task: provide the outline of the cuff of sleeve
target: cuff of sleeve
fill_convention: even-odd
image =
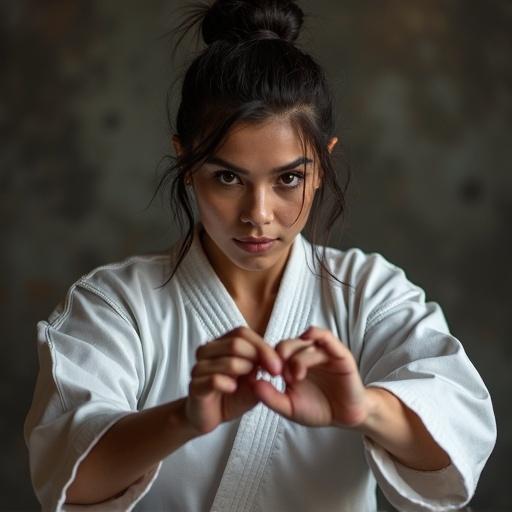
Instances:
[[[65,503],[67,489],[73,481],[76,475],[78,467],[107,430],[123,417],[134,411],[128,411],[115,413],[109,412],[96,415],[85,422],[83,426],[74,437],[72,450],[66,464],[66,473],[69,477],[62,488],[55,511],[60,512],[76,512],[84,510],[95,512],[130,512],[134,507],[150,489],[153,483],[158,476],[162,463],[160,462],[154,466],[121,494],[100,503],[88,505],[74,505]]]
[[[363,443],[366,449],[367,459],[383,493],[394,506],[401,510],[409,512],[425,512],[458,510],[469,502],[469,497],[462,476],[455,466],[451,464],[445,468],[435,471],[420,471],[405,466],[395,459],[385,450],[367,437],[363,435]]]
[[[455,448],[455,443],[447,441],[447,431],[439,414],[435,413],[436,408],[429,404],[428,397],[422,395],[422,399],[418,400],[417,394],[411,393],[407,383],[397,381],[373,383],[369,386],[377,386],[386,389],[397,396],[402,402],[419,416],[433,438],[450,456],[452,463],[445,468],[435,471],[421,471],[410,468],[402,464],[383,448],[366,436],[362,436],[366,457],[382,491],[391,503],[401,510],[413,512],[425,512],[457,510],[466,505],[472,497],[472,483],[467,481],[465,476],[470,474],[465,466],[463,459]]]

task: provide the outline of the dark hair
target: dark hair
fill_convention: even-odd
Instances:
[[[178,46],[188,31],[199,22],[202,37],[207,46],[192,62],[183,79],[180,104],[174,130],[170,117],[169,100],[167,105],[171,129],[180,138],[183,154],[175,158],[168,155],[175,163],[167,168],[155,192],[174,175],[171,186],[170,199],[171,208],[183,234],[183,211],[187,217],[188,228],[173,270],[165,285],[171,280],[192,243],[195,220],[185,185],[185,176],[193,173],[221,144],[235,123],[258,123],[276,116],[289,119],[305,149],[307,143],[314,149],[314,160],[318,159],[323,175],[322,184],[315,195],[306,228],[312,223],[312,248],[322,268],[340,284],[344,284],[325,266],[325,251],[334,222],[345,212],[345,195],[350,179],[350,168],[347,163],[347,181],[344,189],[340,185],[327,146],[334,133],[335,125],[333,101],[323,70],[310,55],[304,52],[295,44],[304,20],[304,13],[294,0],[218,0],[212,3],[196,3],[190,6],[189,14],[176,28],[173,34],[182,33],[174,48],[174,55]],[[323,251],[321,260],[317,252],[317,217],[320,207],[328,203],[325,199],[326,187],[333,195],[325,227],[321,229]],[[304,181],[302,212],[306,187]]]

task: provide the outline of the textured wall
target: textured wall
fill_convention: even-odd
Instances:
[[[333,244],[378,252],[406,270],[408,277],[426,290],[428,299],[440,303],[454,335],[459,338],[492,392],[499,429],[498,444],[482,476],[473,504],[475,510],[512,510],[507,464],[512,456],[512,412],[507,406],[512,379],[512,329],[507,321],[511,308],[512,273],[508,267],[512,238],[512,151],[510,140],[512,125],[512,5],[509,0],[347,1],[308,0],[300,3],[312,15],[301,41],[326,68],[337,97],[340,140],[344,142],[353,170],[349,215],[345,229]],[[185,49],[192,55],[192,39],[181,50],[174,65],[169,58],[169,41],[158,38],[173,25],[173,10],[184,3],[159,0],[77,1],[6,0],[0,3],[0,217],[1,240],[0,317],[4,331],[0,371],[2,375],[0,429],[0,510],[37,510],[28,475],[26,451],[21,432],[36,378],[35,323],[48,315],[74,280],[95,266],[132,254],[166,247],[176,236],[167,208],[158,201],[146,209],[156,183],[158,162],[169,150],[169,133],[165,110],[166,89],[180,71]]]

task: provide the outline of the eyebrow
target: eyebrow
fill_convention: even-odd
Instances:
[[[244,175],[248,175],[251,173],[249,171],[226,161],[216,156],[211,156],[213,157],[208,158],[205,163],[211,164],[215,164],[220,165],[235,171],[240,174]],[[296,168],[298,166],[305,164],[312,163],[311,159],[304,157],[299,157],[294,161],[279,167],[275,168],[271,170],[271,174],[276,174]]]

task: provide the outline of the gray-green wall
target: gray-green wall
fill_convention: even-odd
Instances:
[[[512,2],[508,0],[308,1],[299,2],[311,15],[300,41],[325,66],[337,99],[338,135],[344,145],[353,170],[347,222],[332,245],[377,251],[405,270],[409,278],[427,291],[427,299],[440,303],[454,335],[459,338],[492,392],[499,430],[498,444],[483,473],[472,507],[476,510],[512,510],[508,467],[512,454],[512,410],[510,406],[512,354],[510,251],[512,247]],[[170,150],[165,105],[167,88],[194,52],[192,37],[187,40],[174,63],[169,60],[169,39],[159,39],[174,23],[173,11],[185,2],[154,0],[5,0],[0,3],[0,318],[3,329],[0,363],[1,380],[0,449],[0,510],[37,510],[28,475],[27,456],[21,429],[31,398],[37,370],[34,324],[47,316],[74,280],[94,267],[136,253],[167,247],[176,235],[169,209],[157,200],[146,210],[157,181],[157,164]]]

